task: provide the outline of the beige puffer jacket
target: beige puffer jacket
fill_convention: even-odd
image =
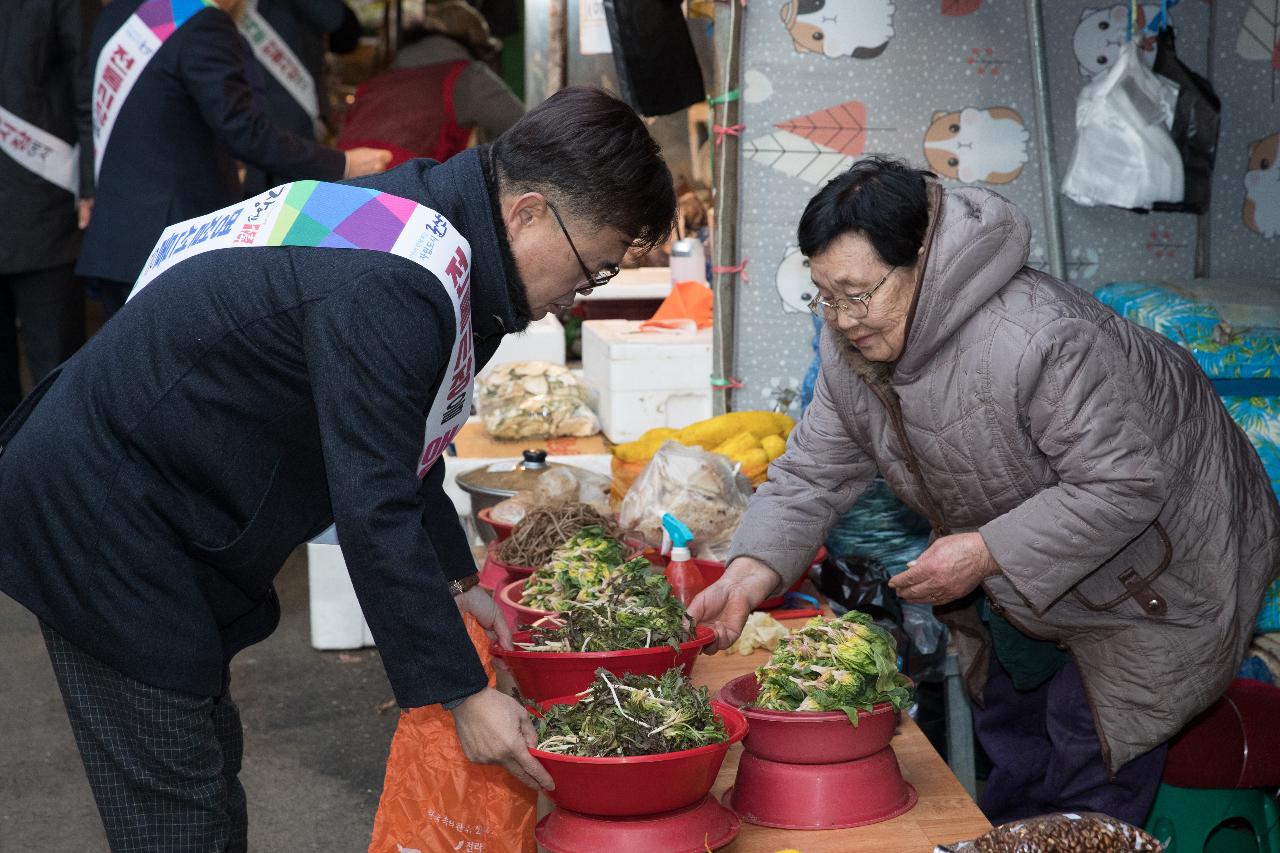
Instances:
[[[1157,334],[1124,321],[1083,291],[1025,266],[1031,229],[1023,212],[994,192],[971,188],[944,191],[934,184],[922,275],[902,357],[892,365],[869,363],[830,328],[823,332],[820,376],[812,402],[739,526],[730,552],[760,558],[791,583],[833,526],[879,472],[899,498],[931,520],[937,535],[979,530],[1003,572],[983,584],[994,607],[1024,632],[1071,649],[1095,714],[1104,756],[1113,771],[1174,735],[1223,691],[1242,659],[1265,588],[1280,568],[1280,512],[1259,458],[1189,354]],[[990,639],[970,604],[941,612],[954,631],[971,695],[980,701]]]

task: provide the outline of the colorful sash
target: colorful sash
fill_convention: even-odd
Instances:
[[[0,147],[19,164],[48,181],[74,194],[78,194],[78,146],[71,146],[63,140],[25,121],[6,109],[0,106]]]
[[[193,15],[207,7],[216,7],[214,0],[146,0],[107,42],[97,61],[94,78],[93,99],[93,123],[95,147],[95,177],[99,172],[114,124],[126,99],[145,68],[162,44]]]
[[[314,80],[295,54],[269,23],[257,10],[256,0],[247,1],[237,23],[241,32],[249,42],[257,59],[295,100],[313,121],[319,117],[319,104]]]
[[[414,261],[441,281],[454,307],[456,327],[449,369],[432,404],[426,423],[422,453],[417,462],[417,476],[423,477],[461,429],[470,414],[474,366],[470,309],[470,244],[443,215],[404,198],[364,188],[313,181],[288,183],[238,204],[171,226],[162,233],[129,297],[133,298],[157,277],[180,262],[215,249],[267,246],[288,246],[363,249],[390,253]]]

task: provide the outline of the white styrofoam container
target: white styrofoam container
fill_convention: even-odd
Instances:
[[[307,545],[311,645],[318,650],[335,650],[354,649],[376,645],[359,604],[340,548],[337,543],[335,529],[331,527]]]
[[[620,442],[635,440],[647,430],[658,427],[678,428],[711,417],[711,328],[689,333],[639,332],[640,321],[598,320],[583,323],[583,351],[584,381],[595,397],[603,431],[611,441]]]

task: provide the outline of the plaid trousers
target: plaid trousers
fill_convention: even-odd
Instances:
[[[42,622],[43,634],[88,778],[113,853],[242,853],[247,850],[247,815],[244,791],[238,779],[243,750],[243,736],[239,713],[227,689],[221,697],[208,697],[151,687],[110,668],[74,646]]]

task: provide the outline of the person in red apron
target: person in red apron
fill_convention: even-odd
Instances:
[[[341,184],[301,180],[166,228],[142,262],[142,273],[122,310],[77,354],[36,389],[0,429],[0,589],[38,617],[112,851],[244,851],[246,847],[245,793],[237,780],[244,746],[228,668],[233,654],[273,632],[281,612],[271,582],[292,550],[334,524],[348,570],[398,703],[406,709],[439,703],[452,711],[462,747],[473,761],[501,764],[530,786],[552,784],[532,755],[530,719],[515,700],[490,688],[462,619],[465,610],[509,644],[504,621],[478,579],[470,544],[444,488],[442,454],[470,414],[473,377],[493,355],[501,339],[612,279],[627,248],[661,245],[675,216],[672,177],[644,124],[627,105],[595,89],[567,89],[553,96],[490,146],[468,150],[443,163],[419,159],[381,175]],[[16,849],[39,849],[38,839],[6,839]]]
[[[0,421],[16,407],[22,395],[21,390],[17,323],[21,322],[23,343],[32,380],[37,383],[84,342],[84,292],[72,269],[80,248],[80,231],[87,222],[90,202],[77,200],[92,198],[91,130],[86,113],[80,121],[76,111],[76,79],[98,4],[64,0],[56,3],[0,5],[0,109],[0,267]]]
[[[480,129],[486,139],[494,139],[516,122],[524,112],[523,104],[487,64],[500,48],[479,12],[462,0],[453,0],[429,8],[422,27],[407,32],[404,46],[398,51],[391,69],[367,81],[358,88],[336,143],[339,150],[368,145],[393,151],[393,166],[418,156],[444,160],[465,148],[474,130]]]

